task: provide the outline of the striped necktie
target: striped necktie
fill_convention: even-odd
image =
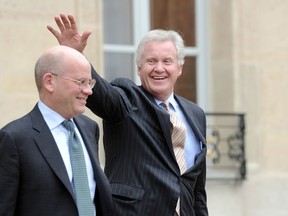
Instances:
[[[167,101],[162,101],[162,105],[170,115],[170,121],[172,125],[172,131],[171,136],[173,147],[174,152],[180,171],[181,175],[187,170],[186,163],[184,155],[184,147],[186,136],[186,129],[184,124],[180,118],[172,111],[170,109],[169,104],[171,104]],[[175,215],[180,215],[180,198],[178,198],[177,205],[176,203]]]
[[[76,200],[79,216],[93,216],[94,214],[93,206],[91,198],[88,179],[87,175],[86,166],[83,150],[79,138],[74,129],[74,125],[71,120],[62,121],[62,125],[69,131],[69,151],[72,170],[73,175],[72,182],[73,188],[76,195]]]
[[[171,111],[169,106],[169,102],[165,101],[162,103],[167,112],[170,114],[170,121],[172,125],[172,131],[171,136],[174,152],[176,158],[181,174],[183,174],[186,170],[187,169],[184,155],[184,147],[186,136],[186,129],[184,124],[180,118],[172,111]]]

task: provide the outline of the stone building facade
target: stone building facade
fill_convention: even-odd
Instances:
[[[246,126],[246,134],[245,138],[247,163],[247,178],[243,181],[207,181],[208,203],[211,216],[284,216],[288,215],[288,168],[287,163],[288,141],[288,119],[285,114],[288,109],[288,59],[288,1],[284,0],[207,0],[208,26],[209,66],[210,75],[208,88],[210,93],[210,100],[209,111],[218,112],[245,112]],[[81,32],[86,29],[91,29],[93,33],[89,41],[89,46],[86,50],[85,54],[100,73],[103,69],[103,0],[72,1],[68,0],[61,1],[11,0],[0,0],[0,63],[1,67],[0,76],[0,110],[1,114],[0,127],[30,111],[38,100],[37,92],[34,80],[34,64],[41,53],[47,48],[57,44],[56,39],[46,29],[47,24],[55,25],[53,17],[61,12],[73,14],[77,20]],[[86,114],[93,118],[101,124],[100,119],[92,115],[88,109]],[[101,160],[104,161],[104,155],[102,150]]]

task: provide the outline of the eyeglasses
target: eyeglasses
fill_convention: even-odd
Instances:
[[[96,82],[96,80],[95,79],[87,80],[78,80],[66,77],[64,77],[58,74],[52,73],[51,74],[53,75],[63,79],[72,81],[76,84],[82,89],[83,89],[88,86],[86,85],[88,84],[90,88],[91,89],[95,86]]]

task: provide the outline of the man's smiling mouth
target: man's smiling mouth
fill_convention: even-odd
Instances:
[[[167,77],[159,76],[154,76],[153,79],[158,80],[163,80]]]

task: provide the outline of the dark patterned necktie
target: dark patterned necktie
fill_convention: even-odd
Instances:
[[[62,124],[69,132],[69,151],[73,177],[72,183],[74,187],[74,192],[76,196],[76,200],[79,216],[93,216],[94,214],[93,206],[91,198],[88,179],[87,175],[86,166],[83,150],[79,139],[74,129],[74,126],[71,120],[65,120]]]

